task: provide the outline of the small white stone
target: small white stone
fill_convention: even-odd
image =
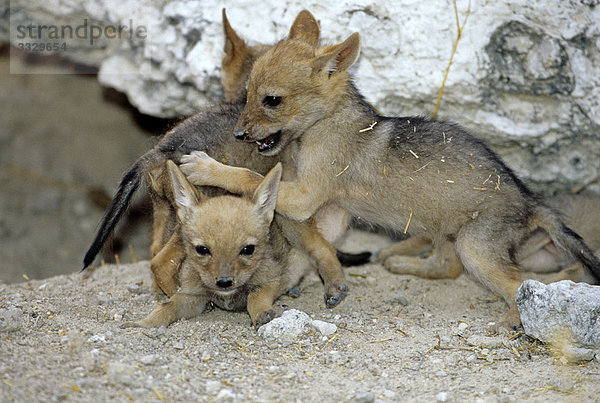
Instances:
[[[448,400],[449,396],[448,397],[448,392],[439,392],[436,396],[436,400],[440,402],[445,402]]]
[[[322,334],[325,336],[330,336],[334,334],[337,330],[337,326],[335,324],[322,321],[318,320],[313,320],[311,324]]]
[[[140,360],[141,363],[145,365],[152,365],[156,363],[157,359],[157,355],[153,354],[149,354],[151,355],[146,355],[141,357]]]
[[[220,391],[216,397],[217,400],[224,399],[235,399],[237,396],[229,389],[224,389]]]
[[[209,394],[213,394],[220,390],[222,386],[222,383],[219,381],[210,380],[206,382],[206,392]]]

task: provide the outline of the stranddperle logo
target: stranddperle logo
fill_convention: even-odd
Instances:
[[[144,25],[134,26],[133,22],[130,18],[128,25],[101,25],[91,22],[86,17],[81,24],[75,26],[71,25],[54,25],[38,24],[16,25],[16,36],[17,40],[25,40],[29,42],[36,41],[60,41],[76,39],[88,40],[89,44],[93,47],[95,42],[102,38],[110,40],[121,40],[146,39],[147,35],[147,29]]]

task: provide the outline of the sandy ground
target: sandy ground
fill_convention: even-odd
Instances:
[[[466,278],[435,281],[391,274],[376,264],[347,269],[350,292],[348,298],[332,311],[324,307],[322,286],[316,275],[303,280],[300,298],[282,296],[280,302],[338,326],[337,332],[328,338],[317,333],[308,333],[291,342],[262,339],[251,326],[247,313],[214,310],[195,318],[174,323],[167,329],[120,329],[121,322],[140,319],[155,306],[157,297],[152,294],[148,261],[130,264],[100,266],[90,273],[78,273],[10,285],[0,285],[0,313],[17,312],[0,323],[0,401],[222,401],[521,401],[594,401],[600,394],[600,363],[595,361],[578,365],[566,364],[554,357],[548,348],[518,332],[494,336],[485,330],[487,325],[505,312],[505,304]],[[388,242],[385,237],[354,230],[347,242],[348,249],[377,248]]]

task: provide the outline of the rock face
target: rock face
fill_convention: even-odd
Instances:
[[[504,2],[483,0],[473,4],[449,74],[439,113],[440,118],[454,120],[471,129],[504,156],[509,165],[535,189],[550,192],[589,184],[592,189],[599,190],[600,150],[600,17],[599,1],[573,1],[551,0],[533,3],[523,0]],[[110,0],[93,3],[80,0],[49,0],[42,2],[12,1],[13,10],[1,14],[5,20],[10,14],[12,25],[32,20],[40,24],[79,24],[83,15],[103,25],[132,25],[146,29],[145,37],[111,41],[102,36],[92,48],[77,41],[68,55],[78,61],[99,68],[99,81],[124,92],[141,112],[156,116],[169,117],[191,113],[201,105],[220,99],[219,68],[223,41],[220,10],[221,4],[215,1]],[[370,101],[387,114],[432,114],[457,31],[453,4],[445,0],[388,2],[343,0],[326,5],[285,0],[257,3],[244,1],[227,7],[232,26],[245,38],[268,43],[285,36],[294,17],[305,6],[321,21],[324,43],[339,42],[356,30],[362,38],[362,56],[354,72],[359,87]],[[458,0],[460,23],[466,18],[468,1]],[[9,39],[7,32],[0,30],[0,38]],[[16,47],[20,41],[12,35],[11,41]]]
[[[527,334],[560,349],[562,353],[573,359],[592,359],[595,353],[600,355],[600,287],[569,281],[562,281],[546,285],[533,280],[526,280],[518,290],[516,300],[524,329]]]

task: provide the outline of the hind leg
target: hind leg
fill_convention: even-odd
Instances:
[[[153,208],[152,241],[150,248],[151,257],[156,256],[166,243],[171,236],[172,224],[175,220],[171,205],[168,200],[154,194],[152,198]]]
[[[454,244],[445,239],[439,239],[434,242],[432,254],[428,258],[423,258],[415,256],[395,255],[389,257],[385,260],[384,267],[389,271],[396,274],[409,274],[424,278],[434,279],[451,278],[457,278],[462,272],[462,265],[456,253]],[[418,238],[412,243],[417,246],[426,244],[431,246],[431,243],[425,238]],[[401,251],[404,252],[408,251],[408,248]],[[400,243],[409,241],[409,239]]]
[[[398,255],[405,256],[416,256],[429,251],[432,249],[432,243],[430,239],[424,236],[419,235],[415,235],[404,240],[397,242],[378,252],[377,258],[377,262],[384,263],[389,257]]]
[[[513,328],[521,323],[515,300],[517,290],[522,282],[520,269],[512,263],[509,252],[511,244],[510,237],[505,235],[511,233],[502,222],[500,218],[494,217],[486,219],[480,215],[479,219],[463,226],[459,232],[456,243],[456,249],[466,272],[473,276],[486,287],[498,294],[505,300],[509,307],[508,313],[496,324],[495,328]]]
[[[178,229],[176,229],[169,240],[164,246],[151,260],[151,269],[153,276],[155,291],[161,291],[170,297],[176,292],[179,287],[179,269],[181,264],[185,257],[185,254]]]

